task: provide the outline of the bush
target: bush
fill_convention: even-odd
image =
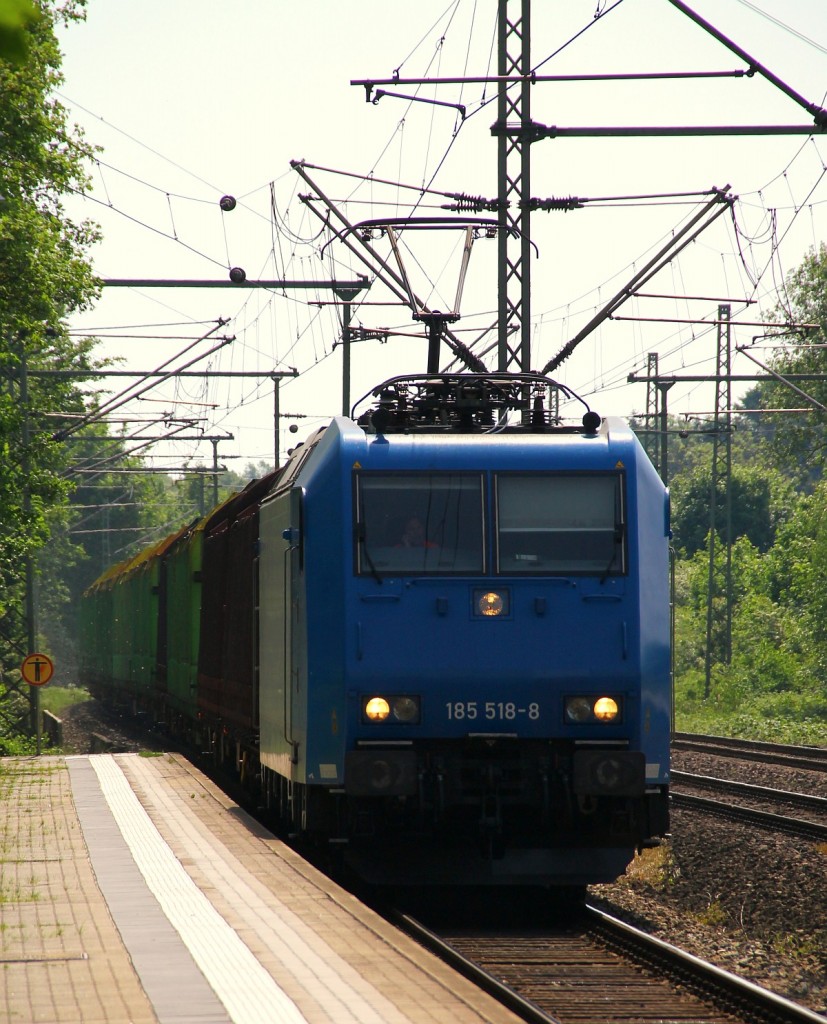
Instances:
[[[36,739],[26,736],[8,736],[0,735],[0,757],[21,757],[34,756],[36,753]]]
[[[723,712],[713,704],[701,702],[676,708],[675,731],[697,733],[780,743],[821,746],[827,746],[827,715],[823,706],[810,706],[808,701],[798,705],[788,700],[798,695],[778,694],[778,708],[772,700],[762,699],[735,711]]]

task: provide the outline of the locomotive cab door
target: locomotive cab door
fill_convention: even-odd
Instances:
[[[276,495],[262,504],[260,516],[259,605],[259,667],[260,689],[259,697],[261,758],[262,764],[288,779],[293,779],[298,758],[298,743],[293,734],[293,705],[301,685],[300,631],[303,558],[303,492],[301,488],[292,488]]]
[[[305,497],[304,487],[293,487],[290,492],[290,526],[285,533],[286,546],[284,564],[284,675],[286,681],[284,715],[284,738],[289,747],[291,765],[296,766],[299,760],[300,740],[296,733],[296,704],[303,699],[302,679],[306,676],[305,652],[304,578],[304,519]]]

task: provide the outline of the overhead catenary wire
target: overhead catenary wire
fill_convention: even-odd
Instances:
[[[130,393],[132,388],[126,389],[88,414],[84,418],[57,432],[53,435],[55,440],[61,440],[85,426],[90,424],[121,407],[129,401],[139,397],[158,383],[150,382],[136,392]],[[185,349],[160,365],[158,371],[163,371],[170,363],[191,349],[197,344],[210,338],[217,330],[226,325],[226,321],[219,319],[213,328],[195,341]],[[163,380],[171,377],[211,354],[234,340],[233,338],[223,338],[218,345],[205,352],[200,354],[182,366],[164,375]]]
[[[283,349],[285,335],[292,355],[296,356],[303,369],[322,364],[329,358],[329,352],[322,346],[318,346],[318,334],[315,348],[311,351],[311,344],[314,330],[324,327],[324,320],[315,320],[303,328],[302,323],[304,315],[299,308],[300,303],[290,303],[298,312],[289,332],[278,331],[282,336],[276,343]],[[275,323],[276,317],[272,313],[272,302],[268,300],[267,307],[261,308],[252,303],[244,313],[245,325],[253,323],[256,317],[256,327],[248,330],[242,328],[237,330],[242,342],[231,355],[234,365],[245,365],[241,361],[259,357],[267,352],[266,330],[269,326],[268,319]],[[458,4],[449,4],[441,16],[453,15],[458,9]],[[262,394],[267,384],[261,384],[252,389],[252,395]],[[281,238],[282,229],[287,229],[286,218],[278,227],[276,234]],[[463,41],[463,48],[467,52],[470,45],[470,37]],[[285,251],[282,257],[284,261],[293,258]],[[603,17],[607,12],[604,4],[599,13]],[[751,255],[748,251],[745,255],[745,263],[749,262]],[[488,336],[486,331],[482,344],[487,344]],[[249,400],[251,393],[248,388],[245,402]],[[412,186],[418,193],[422,186]]]

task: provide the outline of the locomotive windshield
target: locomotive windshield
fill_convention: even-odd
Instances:
[[[432,574],[480,574],[485,570],[483,479],[481,473],[383,473],[357,473],[356,502],[357,522],[356,567],[359,575]]]
[[[621,473],[558,473],[536,472],[498,473],[493,475],[493,537],[488,537],[484,476],[477,473],[388,472],[356,472],[355,564],[358,575],[378,577],[392,575],[480,575],[492,571],[500,575],[623,575],[626,571],[626,546],[623,478]],[[493,550],[493,569],[489,569],[488,550]]]
[[[622,478],[620,474],[562,474],[517,473],[497,475],[495,483],[496,518],[496,571],[501,574],[584,574],[619,575],[625,572],[625,522]]]

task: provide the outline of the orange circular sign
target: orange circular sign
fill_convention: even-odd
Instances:
[[[27,656],[22,662],[21,671],[24,681],[33,686],[39,686],[48,683],[54,672],[54,665],[49,657],[38,652]]]

